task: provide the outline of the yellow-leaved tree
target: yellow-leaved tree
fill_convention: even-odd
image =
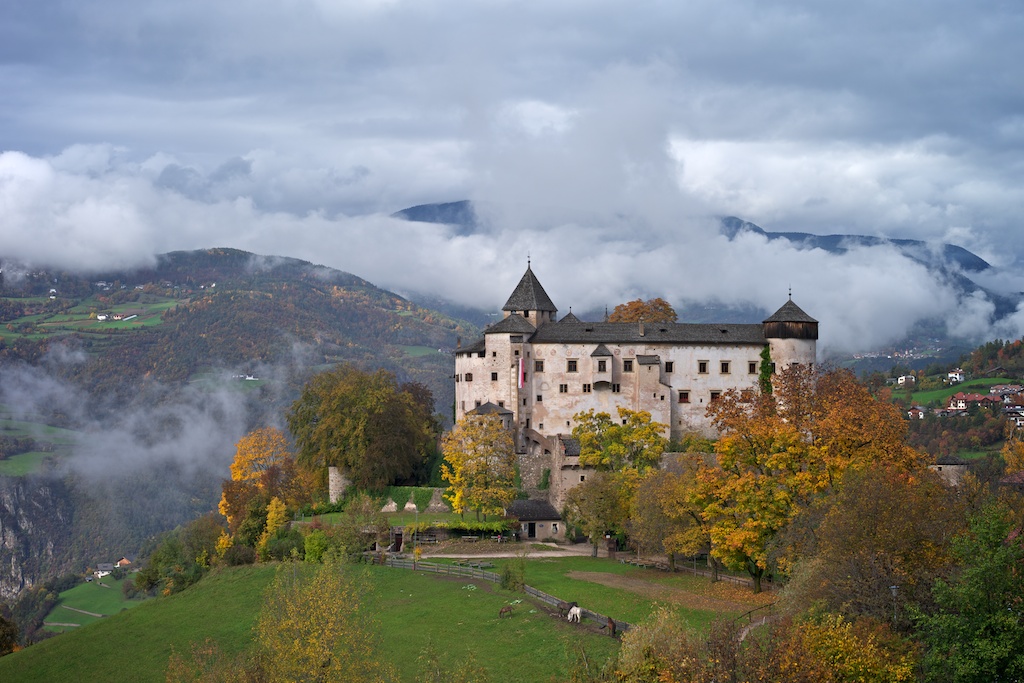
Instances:
[[[256,627],[255,658],[265,680],[270,682],[365,681],[371,682],[394,680],[394,674],[380,650],[362,603],[365,589],[329,554],[323,565],[291,564],[281,567],[266,594]]]
[[[644,411],[633,411],[619,406],[617,410],[619,420],[613,420],[610,414],[591,410],[574,415],[575,426],[572,433],[580,445],[579,464],[607,471],[618,471],[631,467],[641,473],[651,467],[656,466],[667,447],[668,441],[663,435],[667,429],[666,425],[652,421],[651,413]]]
[[[501,515],[515,497],[516,461],[512,434],[497,415],[467,416],[442,438],[442,478],[450,484],[445,496],[456,513],[463,514],[467,510],[475,511],[478,519],[483,514]]]
[[[306,501],[310,488],[296,468],[287,438],[281,430],[271,427],[264,427],[249,432],[237,442],[235,456],[230,466],[231,478],[222,484],[222,496],[218,508],[228,521],[230,529],[234,532],[246,515],[254,498],[262,496],[261,508],[265,508],[270,498],[277,497],[287,504],[295,505]]]

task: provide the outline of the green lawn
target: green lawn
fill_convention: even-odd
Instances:
[[[33,451],[18,454],[0,461],[0,476],[12,476],[19,477],[38,472],[47,458],[55,457],[57,454],[53,452],[43,452]]]
[[[630,623],[639,623],[649,616],[660,602],[658,598],[662,594],[652,591],[648,596],[609,586],[588,578],[599,579],[603,575],[611,574],[639,582],[654,583],[672,590],[684,592],[699,596],[704,593],[709,584],[708,579],[680,573],[670,574],[652,569],[643,569],[602,558],[580,557],[559,557],[555,558],[531,558],[527,563],[525,580],[528,585],[567,601],[575,601],[596,612]],[[704,629],[722,613],[677,605],[676,610],[682,620],[694,629]],[[494,560],[498,573],[506,560]],[[724,613],[730,616],[741,614],[744,608]],[[753,602],[749,608],[757,606]]]
[[[491,672],[492,680],[516,682],[565,680],[574,646],[584,645],[592,662],[603,662],[618,648],[618,642],[521,604],[510,618],[498,619],[499,608],[520,597],[489,583],[437,577],[398,569],[359,566],[349,571],[366,572],[372,590],[364,594],[366,613],[374,619],[388,659],[396,665],[404,682],[414,680],[419,653],[431,642],[449,664],[471,655]],[[275,567],[263,565],[216,572],[179,595],[147,601],[130,610],[74,630],[0,659],[0,681],[68,681],[73,680],[162,681],[171,649],[183,653],[208,638],[215,640],[228,656],[247,649],[263,591],[274,575]]]
[[[44,618],[45,622],[76,623],[81,627],[94,622],[101,618],[66,609],[67,606],[107,617],[117,614],[123,610],[132,608],[142,604],[142,600],[125,600],[122,591],[123,580],[115,580],[108,576],[101,579],[81,584],[61,594],[59,604]],[[48,631],[63,632],[77,627],[47,626]]]
[[[956,385],[928,391],[912,392],[911,401],[916,405],[934,405],[945,404],[949,397],[959,392],[988,394],[990,387],[1001,384],[1014,384],[1020,381],[1010,378],[985,378],[972,380]],[[893,395],[900,396],[895,391]]]
[[[438,349],[433,347],[419,346],[398,346],[404,352],[406,356],[413,357],[421,357],[431,355],[438,355]]]

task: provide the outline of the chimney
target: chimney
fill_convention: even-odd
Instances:
[[[639,336],[643,337],[645,335],[644,324],[643,320],[639,320]]]
[[[456,349],[461,348],[461,336],[457,336],[457,344]]]

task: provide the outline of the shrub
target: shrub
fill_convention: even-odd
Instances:
[[[224,559],[225,563],[229,566],[235,566],[253,564],[256,559],[256,551],[251,547],[243,545],[233,545],[225,552]]]

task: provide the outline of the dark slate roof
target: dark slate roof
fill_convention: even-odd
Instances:
[[[514,291],[504,306],[502,310],[507,311],[523,311],[532,310],[556,312],[557,309],[533,273],[529,266],[525,273]]]
[[[603,343],[636,344],[745,344],[765,345],[766,341],[761,324],[714,324],[666,323],[646,324],[643,336],[637,323],[605,323],[583,322],[579,323],[559,323],[542,325],[529,341],[533,343]]]
[[[656,355],[641,355],[637,354],[636,358],[639,365],[660,365],[660,356]]]
[[[607,356],[613,356],[613,353],[603,344],[599,344],[591,354],[592,357]]]
[[[777,311],[763,322],[767,323],[772,322],[798,322],[817,323],[818,321],[811,317],[801,309],[790,299]]]
[[[465,413],[468,415],[513,415],[512,411],[506,408],[497,405],[491,402],[487,402]]]
[[[455,353],[457,354],[482,352],[486,350],[486,339],[482,336],[480,339],[468,345],[456,349]]]
[[[530,499],[524,500],[517,499],[512,502],[506,510],[507,515],[515,517],[522,521],[539,521],[560,520],[561,516],[549,502],[545,500]]]
[[[568,322],[577,323],[582,321],[570,311],[567,315],[562,318],[559,322]]]
[[[578,440],[572,437],[564,436],[560,436],[559,438],[562,444],[565,456],[580,456],[580,444]]]
[[[503,333],[508,333],[531,334],[536,330],[535,326],[519,314],[511,314],[499,322],[491,326],[484,330],[484,334]]]

